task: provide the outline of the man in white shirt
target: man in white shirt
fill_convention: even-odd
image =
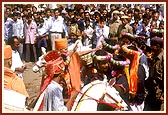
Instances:
[[[57,9],[54,9],[54,13],[55,17],[52,18],[51,23],[50,32],[51,42],[51,46],[52,50],[55,50],[55,39],[62,38],[62,35],[64,31],[65,33],[65,37],[69,36],[68,35],[67,31],[66,30],[66,23],[65,25],[64,20],[60,14],[59,9],[55,8]]]
[[[84,28],[83,37],[84,35],[83,41],[83,45],[86,46],[90,46],[91,49],[92,47],[92,38],[94,30],[91,26],[90,23],[90,19],[85,19],[85,24],[86,24]]]
[[[48,8],[46,8],[45,11],[45,15],[46,17],[44,19],[44,27],[46,30],[46,34],[47,34],[46,38],[47,42],[47,51],[50,51],[51,49],[51,39],[49,35],[49,30],[51,26],[51,19],[52,21],[51,10]]]
[[[105,39],[108,39],[109,33],[109,28],[110,27],[106,26],[105,21],[102,16],[99,23],[96,27],[96,36],[97,40],[96,38],[97,42],[96,47],[100,45],[101,45],[101,41]]]
[[[11,36],[17,36],[20,42],[18,51],[19,51],[21,58],[23,58],[23,43],[21,43],[21,42],[23,38],[23,25],[24,27],[23,22],[21,19],[18,19],[19,14],[15,12],[13,14],[13,22],[14,20],[13,25],[13,35]]]
[[[46,36],[47,38],[46,30],[44,25],[44,21],[43,18],[40,18],[39,21],[39,26],[37,28],[37,37],[36,35],[37,41],[37,57],[39,58],[42,54],[42,47],[46,50],[47,49],[47,45]]]
[[[9,44],[10,46],[11,44],[12,50],[12,63],[11,70],[13,70],[22,80],[23,78],[23,73],[26,68],[25,64],[23,63],[20,57],[18,50],[19,44],[20,44],[18,39],[15,35],[14,37],[10,38],[8,42]]]

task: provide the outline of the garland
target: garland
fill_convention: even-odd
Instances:
[[[112,58],[111,59],[110,61],[115,65],[120,66],[125,66],[130,64],[130,60],[127,58],[126,57],[126,61],[117,61]]]
[[[121,66],[125,66],[130,64],[130,60],[127,58],[126,57],[126,61],[117,61],[113,59],[113,55],[109,53],[105,56],[96,56],[94,53],[93,58],[97,60],[102,61],[110,59],[110,63],[111,61],[114,65]]]
[[[137,82],[138,78],[137,74],[138,72],[138,68],[140,56],[140,52],[132,50],[127,48],[128,45],[123,45],[122,47],[123,51],[134,56],[134,58],[133,58],[131,67],[130,72],[130,84],[129,89],[130,93],[134,94],[135,96],[137,89]]]
[[[93,58],[97,60],[102,61],[109,59],[111,59],[113,57],[112,54],[108,54],[105,56],[98,56],[94,54],[93,57]]]
[[[102,41],[102,45],[109,48],[114,50],[119,49],[120,49],[120,46],[117,44],[114,46],[111,45],[106,43],[105,41]]]

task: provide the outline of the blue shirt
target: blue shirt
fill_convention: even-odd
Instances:
[[[10,18],[7,18],[7,19],[4,24],[4,39],[8,40],[8,39],[12,37],[13,31],[13,25],[14,21]]]

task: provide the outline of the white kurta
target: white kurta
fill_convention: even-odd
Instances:
[[[12,50],[12,64],[11,69],[18,74],[19,77],[23,79],[23,76],[21,72],[15,71],[15,68],[19,68],[17,67],[21,68],[23,65],[24,67],[24,65],[21,59],[18,51],[16,51]]]

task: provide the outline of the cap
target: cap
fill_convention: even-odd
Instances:
[[[122,19],[129,19],[129,17],[125,15],[120,18]]]
[[[120,11],[120,14],[124,15],[124,12],[122,11]]]
[[[12,49],[10,45],[5,45],[4,48],[4,59],[8,59],[12,58]]]
[[[119,14],[121,13],[117,10],[115,10],[111,13],[115,14]]]
[[[68,47],[68,43],[66,38],[59,38],[61,39],[56,39],[55,42],[55,46],[56,50],[59,50],[64,49]]]

